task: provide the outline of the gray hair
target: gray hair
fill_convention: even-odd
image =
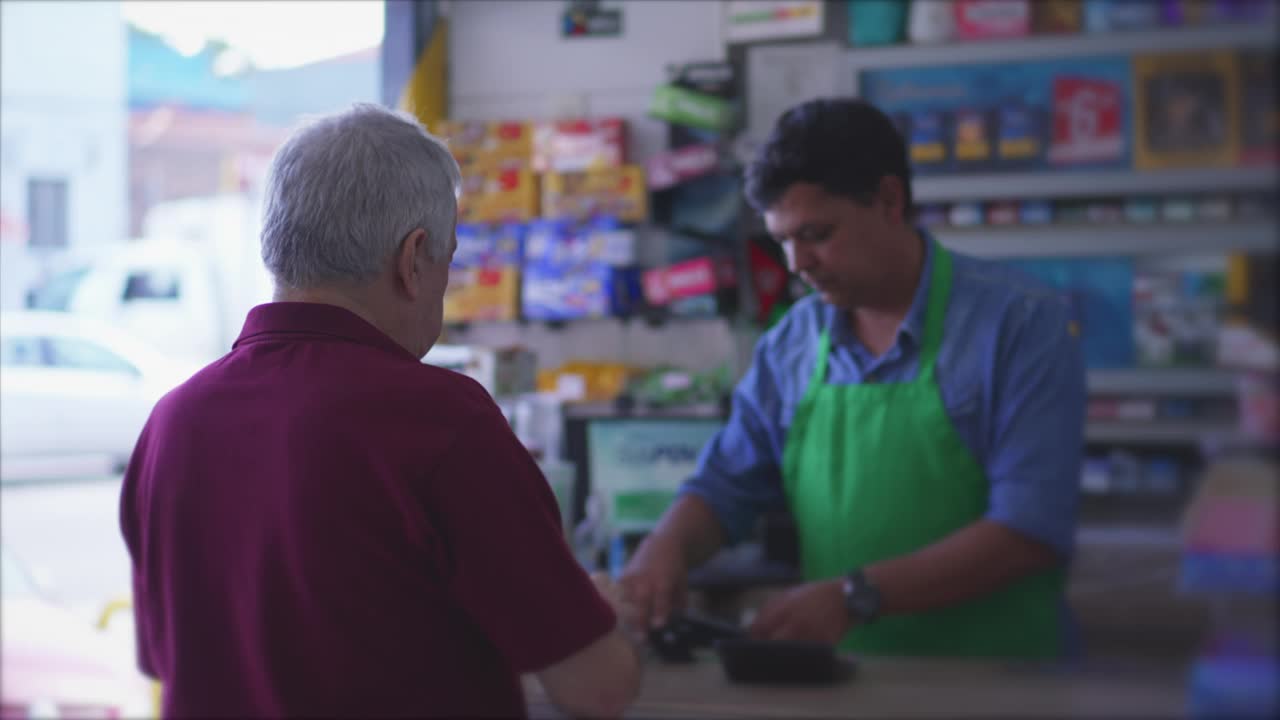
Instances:
[[[428,255],[435,261],[446,259],[451,251],[461,182],[459,166],[443,142],[427,132],[413,116],[372,104],[356,104],[347,110],[313,120],[290,136],[275,153],[269,171],[264,200],[261,252],[265,264],[280,285],[299,290],[327,282],[366,281],[376,276],[386,265],[404,237],[419,227],[426,231]]]

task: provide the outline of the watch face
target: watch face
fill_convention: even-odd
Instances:
[[[864,581],[859,582],[853,578],[847,578],[844,584],[846,610],[852,615],[863,620],[874,617],[878,613],[880,601],[878,591]]]

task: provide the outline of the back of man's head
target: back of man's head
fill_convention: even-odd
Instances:
[[[433,261],[447,258],[451,248],[461,179],[458,164],[442,141],[430,135],[413,116],[370,104],[358,104],[345,111],[315,119],[296,131],[276,152],[269,171],[264,202],[261,247],[263,261],[280,288],[307,289],[329,284],[357,284],[372,280],[386,267],[402,240],[416,228],[426,230],[428,251]]]
[[[905,141],[889,117],[873,105],[854,98],[824,98],[804,102],[789,109],[780,117],[770,135],[746,170],[746,195],[753,207],[762,212],[768,209],[795,183],[809,183],[820,186],[829,193],[864,202],[874,195],[883,177],[889,175],[900,176],[905,192],[906,207],[911,208],[910,172]]]

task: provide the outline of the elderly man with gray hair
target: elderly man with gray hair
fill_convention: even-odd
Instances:
[[[639,662],[604,586],[588,577],[569,552],[550,487],[483,388],[463,375],[420,363],[441,332],[443,298],[454,248],[459,169],[446,147],[410,116],[376,106],[360,105],[306,125],[283,144],[271,165],[264,209],[262,256],[276,283],[275,301],[252,309],[232,350],[159,401],[141,435],[123,481],[120,522],[132,560],[140,667],[163,684],[165,716],[508,716],[527,714],[518,675],[535,672],[553,702],[572,715],[619,715],[638,691]]]

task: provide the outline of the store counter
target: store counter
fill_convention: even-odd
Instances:
[[[926,716],[943,717],[1172,718],[1185,716],[1185,668],[1178,665],[1151,665],[1098,661],[1091,664],[1019,664],[990,661],[873,658],[860,661],[852,679],[833,686],[793,687],[740,685],[728,682],[714,654],[706,653],[695,664],[669,665],[648,661],[641,694],[626,716],[637,718],[836,718]],[[536,718],[562,717],[550,706],[536,681],[526,680],[531,715]]]

